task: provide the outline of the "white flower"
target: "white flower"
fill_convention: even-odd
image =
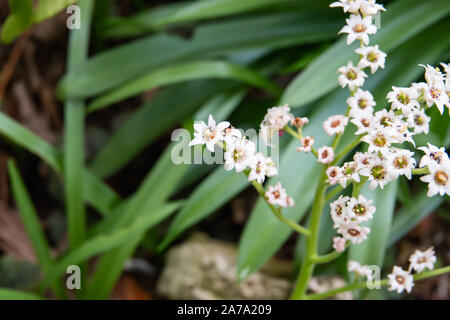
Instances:
[[[189,144],[189,146],[200,144],[205,144],[208,150],[214,153],[214,145],[218,142],[224,140],[224,134],[225,136],[224,130],[230,126],[230,123],[226,121],[221,122],[216,125],[216,123],[211,114],[209,116],[207,125],[204,121],[194,123],[194,138]]]
[[[413,285],[414,287],[413,277],[409,272],[405,271],[400,267],[399,266],[395,266],[393,267],[393,271],[392,273],[388,275],[389,289],[387,290],[392,291],[397,291],[397,293],[401,293],[404,290],[409,293],[411,292]]]
[[[360,182],[359,169],[359,163],[356,161],[345,162],[341,170],[341,174],[340,177],[339,182],[344,189],[347,185],[347,181],[353,181]]]
[[[412,178],[412,171],[415,167],[416,163],[415,159],[413,157],[414,153],[408,150],[404,149],[395,149],[391,152],[387,153],[386,158],[389,165],[388,170],[392,180],[397,179],[399,175],[405,175],[410,181]]]
[[[347,65],[339,68],[337,72],[341,73],[338,78],[338,82],[343,89],[347,85],[351,91],[355,90],[356,88],[361,87],[364,83],[364,78],[367,77],[367,74],[359,68],[354,66],[351,60]]]
[[[369,91],[358,88],[354,95],[347,99],[347,104],[351,107],[349,114],[352,118],[362,113],[367,114],[372,114],[374,110],[373,106],[376,106],[376,102],[374,100],[373,95]]]
[[[418,94],[417,90],[413,88],[402,88],[393,86],[392,91],[387,94],[387,98],[390,103],[392,103],[392,109],[397,110],[397,109],[402,110],[403,114],[407,115],[416,108],[420,108],[420,104],[417,100]]]
[[[268,190],[265,194],[266,197],[268,202],[269,203],[273,205],[278,205],[282,207],[291,207],[294,205],[294,201],[287,194],[285,189],[283,189],[280,182],[278,182],[276,186],[269,186]]]
[[[426,81],[428,85],[432,87],[436,85],[440,85],[444,80],[444,77],[439,68],[436,68],[430,65],[419,65],[425,68],[425,74],[424,76]]]
[[[430,270],[433,270],[436,260],[435,253],[433,247],[431,247],[424,252],[417,250],[411,255],[409,259],[410,263],[410,270],[415,270],[415,271],[420,273],[421,272],[426,268]]]
[[[360,170],[360,175],[367,176],[370,183],[369,185],[369,189],[374,189],[379,185],[382,190],[385,185],[391,181],[388,172],[388,166],[386,162],[377,157],[370,161],[368,165]]]
[[[331,163],[334,159],[334,152],[333,148],[326,146],[324,146],[318,150],[318,162],[322,163],[323,164],[327,164]]]
[[[365,0],[361,2],[360,6],[360,10],[361,12],[364,16],[369,15],[375,15],[380,11],[386,11],[386,9],[382,6],[384,5],[378,4],[377,5],[376,0]]]
[[[369,277],[371,276],[371,272],[368,266],[361,265],[361,264],[356,261],[349,260],[347,264],[347,270],[351,272],[354,272],[359,275],[365,277]]]
[[[371,220],[376,210],[375,206],[372,205],[372,200],[367,200],[364,196],[360,195],[358,199],[355,198],[351,198],[348,203],[349,212],[351,212],[352,220],[358,223],[360,223]]]
[[[362,227],[355,223],[352,222],[340,225],[337,231],[340,234],[347,240],[351,241],[354,244],[358,244],[365,240],[370,232],[370,229],[366,227]]]
[[[360,8],[360,5],[362,0],[340,0],[331,4],[330,3],[330,7],[342,7],[344,12],[358,13]]]
[[[376,34],[377,30],[376,26],[372,24],[372,16],[367,16],[363,18],[360,16],[355,14],[351,14],[350,18],[346,19],[347,25],[342,28],[339,32],[339,34],[344,33],[348,33],[347,40],[347,45],[351,44],[354,40],[358,39],[362,41],[365,45],[369,45],[369,34]]]
[[[299,152],[302,152],[309,153],[311,150],[314,143],[314,139],[312,136],[308,136],[301,139],[302,147],[297,148],[298,153]]]
[[[297,128],[301,128],[305,125],[309,123],[309,119],[306,117],[296,117],[295,119],[291,120],[291,125],[297,127]]]
[[[383,128],[379,128],[381,129],[371,131],[366,135],[361,138],[361,141],[368,143],[369,147],[368,152],[371,153],[382,152],[393,143],[395,142],[392,136],[392,130]]]
[[[337,184],[340,180],[342,175],[342,169],[336,166],[330,166],[326,171],[327,177],[329,178],[325,181],[331,185]]]
[[[349,202],[350,198],[346,196],[341,195],[338,199],[333,202],[330,203],[331,212],[330,210],[331,217],[334,223],[334,228],[338,228],[340,225],[344,225],[350,221],[350,218],[348,212],[348,208],[347,203]]]
[[[269,157],[267,157],[266,160],[266,176],[268,177],[272,177],[278,175],[278,169],[274,161]]]
[[[231,145],[227,145],[226,151],[224,155],[225,161],[225,165],[224,163],[225,170],[231,170],[234,168],[237,172],[241,172],[245,170],[252,162],[255,155],[256,148],[255,144],[244,137],[242,138]]]
[[[375,125],[379,127],[380,128],[394,128],[400,121],[398,116],[391,110],[389,111],[385,109],[383,109],[375,113],[373,121],[374,121]]]
[[[341,134],[344,132],[345,128],[348,123],[348,118],[343,115],[333,115],[335,116],[330,116],[328,119],[323,122],[323,128],[328,135],[331,136],[335,134]]]
[[[379,49],[378,45],[374,46],[364,47],[356,49],[355,52],[362,56],[358,64],[358,67],[364,69],[362,68],[370,67],[372,75],[380,68],[384,69],[385,65],[385,59],[387,55]]]
[[[434,163],[429,163],[428,167],[430,174],[420,177],[421,181],[428,183],[428,189],[427,196],[431,197],[437,194],[442,196],[446,194],[450,196],[450,161],[446,161],[439,165]]]
[[[425,78],[427,82],[427,87],[425,88],[424,97],[425,101],[429,107],[435,104],[439,110],[442,115],[444,109],[444,105],[450,105],[450,100],[449,96],[446,91],[446,85],[445,87],[444,77],[438,68],[435,68],[429,65],[426,66],[422,65],[425,69]]]
[[[361,112],[359,113],[354,115],[352,120],[350,120],[357,128],[358,130],[354,133],[357,135],[361,135],[373,131],[374,127],[373,126],[373,115],[370,113]]]
[[[346,244],[346,240],[344,238],[340,237],[334,237],[333,240],[333,248],[338,252],[343,252],[345,249]]]
[[[407,122],[409,127],[414,129],[414,134],[418,134],[423,133],[428,134],[429,130],[430,117],[427,116],[424,110],[414,109],[409,115],[407,119]]]
[[[423,167],[427,166],[431,164],[437,164],[439,165],[450,160],[446,152],[444,147],[439,148],[427,142],[428,146],[429,147],[419,147],[417,148],[425,153],[425,154],[421,159],[419,166]]]
[[[249,165],[250,169],[251,169],[247,180],[251,181],[255,180],[259,183],[263,183],[265,179],[266,175],[267,167],[267,163],[266,159],[261,153],[257,153],[251,160],[250,164]]]
[[[280,130],[284,128],[284,126],[294,119],[294,116],[290,113],[290,109],[287,104],[283,106],[269,108],[265,116],[261,126],[267,127],[274,130]]]

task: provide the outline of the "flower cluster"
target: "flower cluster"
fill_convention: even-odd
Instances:
[[[367,238],[367,236],[370,232],[369,228],[359,225],[370,220],[371,220],[376,209],[372,204],[372,200],[368,200],[363,196],[361,195],[357,198],[351,198],[347,196],[341,196],[335,201],[330,204],[331,210],[331,216],[334,223],[334,227],[341,236],[341,237],[334,237],[334,248],[338,251],[342,251],[345,246],[345,241],[349,241],[355,244],[360,243]]]
[[[202,121],[194,123],[194,138],[189,144],[189,146],[198,145],[206,145],[207,149],[213,152],[216,145],[220,147],[224,148],[224,168],[229,171],[234,169],[237,172],[246,172],[249,181],[256,181],[261,184],[265,181],[266,177],[272,177],[278,175],[278,169],[275,163],[270,157],[266,157],[261,153],[256,151],[256,144],[243,135],[241,131],[231,126],[229,122],[224,121],[217,124],[212,115],[209,115],[208,124]],[[262,124],[267,129],[266,134],[270,130],[280,130],[289,122],[295,119],[293,117],[288,106],[270,108]],[[286,193],[279,182],[275,187],[270,187],[266,194],[267,201],[271,204],[283,207],[293,206],[294,202]]]
[[[404,291],[410,293],[414,284],[414,279],[412,275],[412,271],[416,271],[417,273],[421,273],[426,269],[433,270],[436,260],[435,253],[432,247],[427,250],[423,252],[417,249],[409,258],[410,264],[408,270],[404,270],[398,266],[394,266],[392,273],[388,275],[389,289],[391,291],[396,291],[398,294]]]

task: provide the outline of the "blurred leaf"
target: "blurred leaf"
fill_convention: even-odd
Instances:
[[[389,183],[382,191],[379,187],[375,190],[369,190],[366,185],[360,193],[368,199],[373,199],[373,204],[376,208],[373,219],[362,225],[369,227],[371,230],[366,240],[365,240],[360,244],[352,245],[349,250],[349,255],[348,259],[356,261],[364,265],[371,265],[382,266],[392,221],[395,204],[397,184],[397,181]]]
[[[18,207],[21,218],[28,236],[29,237],[40,266],[45,274],[48,272],[53,262],[50,251],[50,247],[41,226],[38,214],[37,213],[27,190],[19,172],[13,160],[9,160],[7,165],[12,188],[12,192],[16,203]]]
[[[0,111],[0,133],[18,145],[41,158],[45,162],[59,175],[63,175],[61,155],[59,151],[36,135]],[[83,180],[85,184],[84,191],[84,196],[87,202],[104,215],[108,215],[113,208],[120,202],[120,198],[112,189],[97,178],[90,172],[85,170],[83,174]]]
[[[273,49],[298,44],[315,42],[336,37],[336,30],[341,22],[339,16],[330,10],[314,11],[310,11],[287,13],[279,13],[258,17],[248,17],[221,22],[217,22],[197,28],[191,40],[184,40],[175,36],[159,35],[143,38],[99,54],[90,59],[84,67],[75,75],[66,75],[60,84],[60,95],[66,95],[76,97],[89,97],[113,88],[159,68],[177,63],[185,63],[193,60],[205,58],[220,57],[228,53],[250,49],[265,48]]]
[[[223,61],[198,61],[196,62],[190,62],[166,67],[152,72],[102,96],[96,99],[88,105],[88,112],[96,111],[117,102],[157,87],[174,83],[205,78],[218,78],[238,80],[250,85],[264,89],[279,96],[281,89],[267,79],[251,69],[227,62]]]
[[[157,250],[162,250],[174,240],[178,235],[189,227],[201,220],[222,206],[237,194],[249,184],[244,174],[237,174],[233,171],[226,171],[222,168],[218,168],[213,174],[209,175],[191,195],[185,206],[177,215],[175,219],[170,226],[168,232]]]
[[[382,28],[371,38],[371,42],[379,45],[381,50],[389,52],[402,44],[421,31],[447,15],[450,11],[450,2],[446,0],[433,0],[429,1],[415,0],[401,0],[395,2],[387,8],[387,14],[382,13]],[[354,63],[357,56],[346,44],[346,40],[342,39],[320,56],[303,72],[292,81],[284,93],[281,104],[287,104],[298,107],[315,100],[338,86],[337,77],[336,75],[338,68],[346,64],[351,59]],[[357,44],[353,43],[351,47],[352,49],[356,48]]]
[[[169,203],[154,209],[148,209],[147,214],[138,217],[129,227],[121,228],[109,235],[101,234],[97,235],[86,241],[79,247],[71,251],[66,255],[57,261],[57,263],[52,267],[51,271],[43,283],[44,287],[55,280],[65,272],[68,265],[77,265],[88,260],[89,258],[114,248],[128,242],[138,235],[142,235],[150,228],[166,218],[180,207],[181,203]]]
[[[411,207],[404,207],[395,215],[389,237],[388,242],[388,246],[393,245],[398,240],[407,234],[411,230],[419,224],[422,219],[423,219],[435,210],[444,202],[444,198],[437,196],[429,198],[426,194],[428,190],[424,189],[419,194],[414,196],[411,200]]]
[[[1,41],[8,44],[10,43],[18,36],[30,26],[31,26],[33,18],[33,13],[32,0],[9,0],[10,12],[9,16],[5,22],[2,27],[1,37]]]
[[[34,13],[34,22],[37,23],[51,17],[61,11],[66,9],[70,5],[75,3],[79,0],[39,0],[37,7]]]
[[[41,297],[37,295],[25,292],[10,289],[4,288],[0,288],[0,300],[40,300],[44,298],[42,297]]]

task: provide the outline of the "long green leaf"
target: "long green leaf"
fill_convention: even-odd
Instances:
[[[71,251],[59,260],[51,269],[43,284],[44,287],[48,285],[60,276],[63,275],[68,265],[79,264],[86,261],[90,258],[94,256],[110,250],[126,243],[133,239],[138,235],[142,235],[150,228],[166,218],[180,207],[181,203],[168,203],[170,204],[162,205],[155,209],[148,209],[145,214],[135,220],[129,227],[123,228],[109,235],[100,234],[86,241],[79,247]]]
[[[95,111],[106,107],[112,104],[148,90],[157,87],[179,82],[208,78],[214,78],[231,79],[241,81],[247,84],[261,88],[278,95],[281,90],[274,84],[251,69],[227,62],[223,61],[200,61],[184,63],[178,65],[170,66],[154,71],[135,80],[94,100],[88,107],[89,112]]]
[[[34,207],[29,194],[22,179],[18,169],[13,160],[8,160],[8,170],[11,182],[12,190],[13,195],[19,210],[20,216],[32,245],[39,264],[43,271],[46,275],[53,263],[48,242],[42,229],[38,215]]]
[[[32,24],[33,17],[33,13],[32,0],[9,0],[10,10],[10,15],[5,22],[2,27],[1,37],[1,41],[5,43],[9,43],[11,42]]]
[[[340,16],[331,10],[311,11],[280,13],[257,17],[247,17],[231,21],[219,22],[197,28],[191,40],[184,40],[173,36],[163,35],[150,36],[102,53],[95,56],[75,75],[66,76],[60,85],[60,95],[66,95],[74,97],[89,97],[126,83],[131,80],[164,66],[205,58],[219,57],[232,52],[261,48],[268,48],[272,49],[289,46],[296,44],[315,42],[336,37],[336,30],[340,23]]]
[[[450,2],[446,0],[433,0],[429,1],[415,0],[403,0],[395,2],[387,8],[387,14],[382,14],[382,27],[378,30],[377,34],[371,37],[371,43],[375,43],[379,45],[381,50],[389,52],[402,44],[413,36],[447,15],[450,11]],[[346,44],[345,39],[342,39],[316,59],[307,69],[291,82],[284,94],[282,100],[282,104],[286,103],[292,106],[302,106],[318,98],[337,87],[336,73],[339,67],[346,64],[348,61],[356,59],[356,55]],[[355,49],[355,44],[351,47]]]
[[[4,288],[0,288],[0,300],[41,300],[44,298],[43,297],[33,294],[16,290]]]
[[[5,114],[0,111],[0,133],[11,141],[32,153],[36,155],[49,165],[58,175],[63,175],[62,160],[61,153],[55,148]],[[110,188],[87,170],[84,170],[83,174],[84,192],[84,196],[87,202],[104,215],[108,215],[117,204],[121,201],[119,196]]]

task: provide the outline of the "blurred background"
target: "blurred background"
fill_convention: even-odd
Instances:
[[[61,257],[69,251],[66,185],[62,176],[62,160],[67,149],[65,137],[66,124],[64,103],[72,100],[83,101],[86,112],[84,133],[81,137],[87,170],[93,175],[83,179],[86,205],[87,241],[102,233],[110,234],[129,223],[112,221],[109,216],[122,216],[130,221],[157,211],[157,205],[179,201],[179,207],[146,228],[137,242],[118,263],[115,273],[94,298],[135,299],[287,298],[302,256],[302,241],[274,221],[245,179],[225,172],[221,167],[202,165],[174,165],[170,160],[172,130],[179,128],[192,129],[193,120],[206,120],[210,112],[218,121],[227,119],[236,127],[257,129],[268,107],[288,102],[295,114],[312,118],[309,132],[324,144],[327,138],[321,131],[321,121],[329,115],[344,112],[347,92],[338,88],[336,69],[357,56],[337,34],[346,21],[341,9],[328,8],[330,1],[316,0],[119,0],[96,0],[92,15],[88,59],[73,70],[68,70],[69,32],[65,7],[77,1],[51,1],[29,21],[16,1],[0,0],[0,19],[2,43],[0,47],[0,98],[2,119],[0,123],[0,287],[34,292],[43,278],[43,268],[37,257],[13,193],[8,171],[8,159],[14,160],[20,172],[54,257]],[[345,265],[350,258],[382,266],[388,273],[394,264],[405,266],[412,251],[435,246],[439,266],[450,264],[450,202],[448,197],[427,199],[425,187],[416,180],[399,180],[398,184],[388,190],[389,197],[376,200],[392,204],[376,211],[385,222],[368,242],[366,254],[351,252],[329,266],[318,269],[310,290],[316,292],[342,283],[347,277]],[[366,86],[374,95],[379,109],[386,106],[385,97],[391,86],[406,86],[415,81],[422,81],[423,71],[417,64],[436,64],[450,61],[450,1],[381,0],[387,10],[381,17],[381,28],[371,40],[387,53],[386,69],[370,76]],[[280,178],[299,205],[294,217],[302,222],[312,201],[311,192],[317,170],[313,162],[293,152],[297,146],[286,135],[279,138],[282,146]],[[412,295],[400,296],[382,290],[369,294],[368,298],[449,299],[450,277],[445,275],[417,283]],[[442,116],[432,108],[431,134],[418,138],[420,147],[428,142],[441,146],[450,146],[450,119],[447,113]],[[329,219],[324,219],[321,252],[330,251],[333,234]],[[94,276],[99,260],[121,246],[91,254],[87,269]],[[38,140],[31,139],[21,129],[36,135]],[[41,1],[29,1],[37,11]],[[246,282],[236,284],[237,274]]]

